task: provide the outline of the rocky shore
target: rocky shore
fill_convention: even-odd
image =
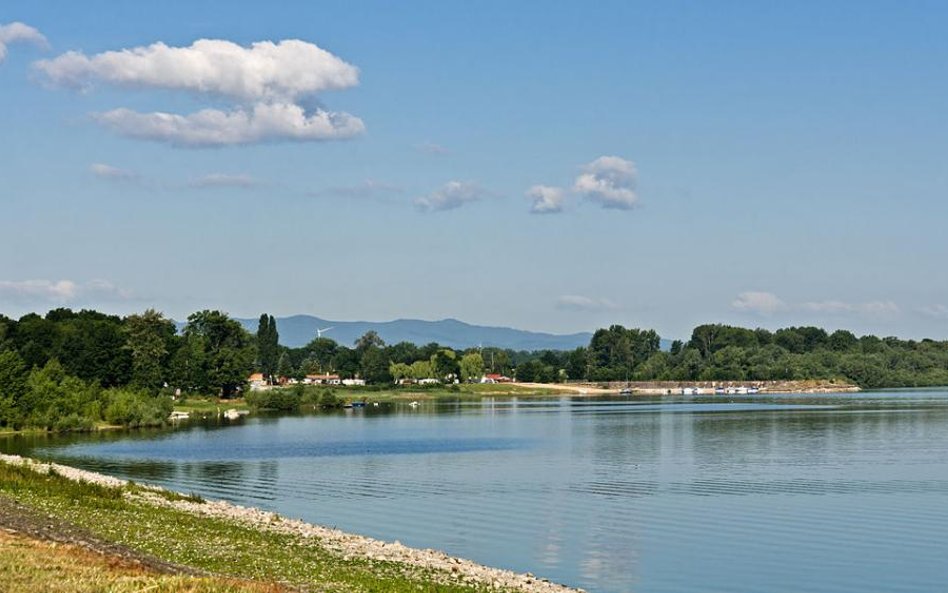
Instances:
[[[274,513],[221,501],[198,501],[185,496],[167,496],[167,491],[157,487],[146,486],[135,489],[125,489],[129,482],[118,478],[54,463],[47,463],[17,456],[0,454],[0,462],[25,467],[42,474],[53,472],[70,480],[87,482],[110,488],[123,489],[124,497],[156,506],[166,507],[194,515],[229,521],[258,530],[285,534],[299,539],[301,545],[311,542],[335,554],[344,562],[353,558],[394,563],[423,573],[435,581],[446,583],[461,583],[493,589],[531,593],[565,593],[582,591],[551,582],[528,573],[524,574],[484,566],[468,560],[450,556],[437,550],[409,548],[398,542],[386,542],[280,516]]]

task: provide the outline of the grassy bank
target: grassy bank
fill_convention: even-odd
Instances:
[[[246,582],[220,577],[200,577],[185,575],[163,574],[144,567],[135,562],[112,558],[79,546],[39,540],[0,531],[0,584],[6,593],[34,593],[41,591],[48,593],[139,593],[145,591],[153,593],[280,593],[288,589],[274,584]]]
[[[265,513],[114,481],[99,483],[64,477],[62,469],[45,474],[40,469],[0,460],[0,502],[15,503],[36,512],[43,523],[55,520],[86,530],[94,537],[167,562],[188,567],[225,579],[191,583],[195,587],[169,590],[219,591],[278,590],[279,585],[299,590],[458,593],[493,590],[564,591],[560,587],[510,573],[488,569],[428,551],[411,551],[398,544],[386,544],[311,526]],[[157,576],[127,574],[122,566],[96,565],[76,561],[71,550],[64,550],[64,556],[46,568],[27,569],[20,577],[0,569],[0,590],[10,591],[14,581],[33,584],[22,591],[51,590],[64,578],[91,579],[99,570],[105,579],[153,579],[156,590],[176,583]],[[43,547],[15,540],[4,543],[26,559],[41,557]],[[248,589],[227,579],[249,580],[272,589]],[[511,586],[498,579],[507,578],[536,587]],[[4,517],[0,512],[0,527]]]

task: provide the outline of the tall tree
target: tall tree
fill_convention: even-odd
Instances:
[[[22,419],[19,406],[27,388],[27,369],[20,356],[13,350],[0,351],[0,426],[11,426],[18,427]]]
[[[189,340],[198,340],[204,360],[204,369],[208,386],[218,391],[222,397],[232,397],[244,383],[253,366],[253,354],[250,336],[239,323],[220,311],[203,310],[190,315],[184,330],[184,337]]]
[[[258,363],[260,371],[267,377],[268,382],[273,383],[274,377],[278,370],[280,353],[279,342],[279,336],[276,325],[276,321],[272,315],[262,314],[258,322],[257,339]]]
[[[165,361],[169,351],[169,346],[175,335],[175,324],[164,317],[163,314],[153,309],[148,309],[144,313],[131,315],[126,318],[124,329],[126,336],[126,348],[131,354],[132,362],[131,383],[153,392],[160,388],[167,378]]]
[[[482,355],[478,352],[474,352],[463,355],[460,361],[459,367],[461,380],[465,382],[470,382],[479,380],[483,376],[484,368],[484,361]]]
[[[354,342],[356,350],[361,353],[372,347],[383,348],[385,347],[385,343],[375,330],[370,330]]]

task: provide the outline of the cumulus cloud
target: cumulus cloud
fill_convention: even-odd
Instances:
[[[607,299],[596,298],[580,295],[564,295],[557,298],[555,306],[558,310],[573,311],[610,311],[618,309],[618,306],[613,302]]]
[[[732,308],[739,311],[768,316],[778,312],[803,312],[830,315],[850,315],[874,317],[900,314],[900,308],[892,301],[849,302],[837,300],[811,301],[799,303],[787,303],[773,293],[751,291],[739,294],[731,304]]]
[[[572,189],[589,200],[600,204],[603,208],[620,209],[630,209],[639,201],[635,190],[637,171],[634,162],[615,156],[603,156],[583,166],[583,173],[576,178]]]
[[[542,185],[533,185],[526,193],[527,198],[533,202],[530,209],[531,213],[540,214],[546,214],[562,212],[565,201],[566,192],[560,188]]]
[[[451,181],[426,196],[415,199],[414,203],[417,208],[424,211],[441,211],[455,209],[460,207],[467,203],[479,200],[485,196],[486,192],[476,183],[457,181]]]
[[[369,198],[379,196],[384,194],[399,193],[404,192],[403,188],[397,185],[376,180],[368,179],[358,184],[347,186],[338,186],[310,192],[308,194],[316,197],[329,196],[336,196],[348,198]]]
[[[132,171],[120,168],[104,163],[93,163],[89,168],[90,172],[97,178],[115,181],[134,181],[139,178],[138,174]]]
[[[86,88],[100,82],[118,86],[156,88],[214,94],[248,102],[263,101],[294,101],[300,97],[324,91],[349,88],[358,84],[358,69],[314,44],[299,40],[263,41],[254,43],[248,48],[226,40],[202,39],[187,47],[172,47],[160,42],[148,46],[105,52],[91,56],[73,50],[55,58],[38,62],[36,67],[52,85],[76,88]]]
[[[93,114],[94,121],[126,137],[171,143],[176,146],[195,147],[222,146],[283,140],[310,141],[345,139],[362,133],[366,129],[361,119],[347,113],[318,108],[308,109],[303,105],[314,105],[314,95],[322,92],[350,88],[358,84],[359,69],[314,44],[300,40],[262,41],[246,47],[224,40],[201,39],[186,47],[171,47],[163,43],[88,56],[80,52],[68,52],[53,59],[36,62],[35,68],[50,86],[87,90],[101,84],[134,89],[164,89],[233,100],[236,104],[230,109],[207,108],[190,114],[157,112],[143,113],[124,108]]]
[[[203,189],[216,188],[233,188],[250,189],[259,186],[260,182],[255,178],[249,175],[243,174],[235,174],[213,173],[192,180],[187,184],[193,188]]]
[[[782,300],[772,293],[767,292],[750,291],[739,294],[731,304],[734,309],[742,311],[766,315],[771,315],[778,311],[786,309],[786,305]]]
[[[0,24],[0,62],[4,61],[8,52],[8,45],[20,42],[30,43],[43,48],[48,48],[48,43],[45,37],[36,29],[21,22],[14,22],[6,25]]]
[[[308,115],[301,106],[293,104],[256,104],[249,110],[239,108],[229,112],[213,109],[207,109],[188,115],[164,113],[140,113],[124,108],[93,115],[96,121],[124,136],[171,143],[175,145],[192,147],[233,145],[280,140],[326,140],[350,138],[363,132],[365,128],[361,119],[345,113],[336,113],[319,110]]]
[[[94,280],[82,283],[69,280],[26,280],[22,281],[0,281],[0,302],[20,304],[58,304],[62,305],[80,301],[123,301],[132,298],[131,293],[116,286],[110,282],[103,280]]]

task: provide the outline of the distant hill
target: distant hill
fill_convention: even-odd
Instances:
[[[370,330],[375,330],[388,345],[404,341],[422,345],[433,342],[456,349],[462,349],[479,345],[522,350],[568,350],[588,345],[592,334],[587,332],[564,335],[528,331],[509,328],[472,325],[455,319],[432,321],[405,319],[383,322],[347,321],[328,320],[306,315],[297,315],[276,319],[281,344],[290,347],[299,347],[305,345],[315,337],[317,329],[333,328],[322,335],[350,348],[356,340]],[[258,319],[237,319],[249,331],[253,333],[257,330]]]

